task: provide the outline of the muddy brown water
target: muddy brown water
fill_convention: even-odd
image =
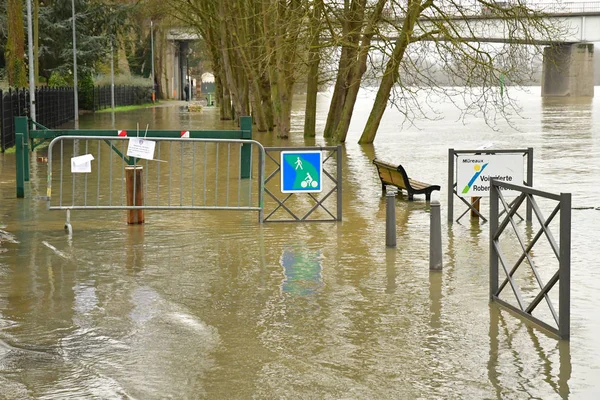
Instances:
[[[444,121],[421,121],[418,127],[400,127],[401,115],[392,108],[385,115],[374,146],[356,145],[372,101],[372,92],[360,96],[343,158],[343,222],[258,225],[255,213],[203,211],[147,212],[145,226],[126,226],[123,211],[89,211],[72,213],[74,234],[71,240],[64,233],[65,212],[49,211],[36,197],[45,194],[46,165],[33,159],[28,199],[15,199],[13,154],[0,155],[2,201],[0,213],[0,399],[201,399],[261,399],[566,398],[591,399],[600,397],[600,312],[600,271],[598,267],[600,208],[600,100],[542,100],[536,88],[519,95],[525,119],[515,119],[518,131],[502,124],[496,132],[474,117],[462,123],[449,105],[440,103]],[[488,301],[488,225],[466,219],[449,225],[445,217],[448,148],[471,149],[490,142],[499,148],[534,148],[534,182],[537,189],[573,193],[572,232],[572,291],[571,342],[559,341]],[[397,200],[398,247],[385,248],[385,203],[372,161],[375,157],[401,162],[416,179],[441,184],[444,271],[436,274],[428,271],[429,208],[424,201]],[[114,125],[110,114],[82,115],[80,128],[145,129],[232,129],[231,123],[219,121],[216,110],[189,113],[177,103],[115,115]],[[299,136],[283,142],[269,134],[255,133],[254,138],[269,146],[325,144],[321,138],[305,141]],[[544,277],[557,268],[547,244],[533,253]],[[330,93],[320,93],[318,125],[323,127]],[[525,296],[535,296],[535,285],[530,273],[521,273]],[[302,108],[294,109],[294,130],[302,130]],[[515,249],[515,240],[508,238],[507,249]],[[484,199],[482,213],[490,210]]]

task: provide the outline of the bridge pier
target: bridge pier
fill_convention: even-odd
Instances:
[[[594,47],[593,43],[577,43],[560,45],[544,48],[543,61],[542,86],[542,97],[594,97],[594,67],[593,63]]]

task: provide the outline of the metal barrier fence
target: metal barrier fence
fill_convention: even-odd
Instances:
[[[490,299],[513,311],[563,339],[568,339],[570,335],[570,274],[571,230],[571,193],[563,193],[558,195],[533,189],[529,187],[501,182],[494,179],[491,183],[490,216]],[[527,242],[513,219],[518,209],[526,199],[530,201],[540,230]],[[558,271],[547,277],[548,268],[539,269],[532,250],[542,236],[546,236],[552,254],[558,262]],[[525,263],[529,264],[533,277],[526,275],[529,279],[534,280],[539,291],[534,297],[531,286],[526,288],[529,298],[525,299],[516,278],[520,268]],[[520,254],[512,266],[508,259],[516,254],[513,248],[502,247],[501,236],[506,232],[509,225],[513,228],[508,231],[514,234],[519,246]],[[544,299],[555,325],[553,326],[532,314]],[[536,199],[547,199],[558,203],[546,219]],[[499,298],[507,284],[511,286],[517,306]],[[510,206],[507,202],[502,193],[506,189],[522,192]],[[557,314],[550,297],[550,292],[557,283],[559,283],[558,297],[559,309]],[[559,242],[555,240],[550,228],[551,223],[559,212]],[[499,285],[499,264],[505,274],[505,279]],[[499,203],[506,214],[500,223]]]
[[[44,87],[42,88],[37,88],[35,92],[36,106],[36,122],[50,128],[54,128],[74,119],[74,101],[73,88],[50,88]]]
[[[35,89],[36,107],[36,119],[38,123],[50,128],[56,127],[69,121],[74,119],[74,103],[73,88],[52,88],[42,87]],[[29,91],[24,89],[9,90],[5,92],[0,91],[0,114],[1,148],[2,151],[15,145],[15,138],[16,126],[14,122],[15,117],[23,117],[29,115]]]
[[[325,222],[342,220],[342,165],[341,161],[342,151],[342,146],[330,146],[326,147],[265,147],[266,154],[265,203],[265,213],[264,222]],[[323,178],[322,186],[323,190],[319,193],[283,193],[280,179],[282,172],[282,168],[280,155],[282,151],[291,152],[297,151],[301,152],[306,150],[322,152],[322,164]],[[335,192],[336,196],[332,196]]]
[[[2,152],[11,147],[15,144],[15,128],[14,117],[27,115],[29,106],[29,96],[28,91],[16,89],[16,90],[8,89],[10,90],[4,92],[0,89],[0,127],[1,149]]]
[[[263,190],[265,150],[260,143],[252,140],[230,139],[149,138],[145,141],[155,142],[154,160],[126,157],[130,140],[135,141],[139,138],[105,136],[61,136],[52,140],[48,149],[48,178],[47,197],[48,209],[53,210],[226,210],[258,211],[260,223],[263,219]],[[87,173],[73,172],[72,157],[89,155],[92,160]],[[251,146],[250,157],[251,172],[249,178],[243,175],[246,167],[242,147]]]
[[[35,88],[36,110],[36,123],[46,128],[55,128],[74,119],[74,96],[72,87],[51,88],[45,87]],[[0,148],[2,152],[15,145],[15,135],[16,131],[15,118],[29,116],[29,89],[18,89],[5,91],[0,90]],[[152,102],[152,87],[127,86],[115,86],[115,106],[135,105]],[[89,103],[85,105],[86,99],[82,92],[79,98],[81,108],[90,108],[94,111],[112,106],[110,86],[94,86]]]
[[[26,190],[25,183],[29,181],[29,160],[30,152],[49,140],[61,136],[68,136],[117,137],[123,135],[127,136],[127,132],[123,130],[57,130],[49,129],[24,117],[15,117],[16,135],[16,191],[18,199],[25,197]],[[240,116],[240,130],[195,130],[191,131],[159,130],[148,130],[143,133],[148,139],[161,138],[177,139],[181,138],[204,139],[237,139],[252,140],[252,119],[248,116]],[[242,145],[242,152],[241,177],[246,178],[250,177],[250,155],[251,145]],[[30,130],[30,124],[37,125],[37,130]]]

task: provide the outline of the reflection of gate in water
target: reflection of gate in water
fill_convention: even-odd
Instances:
[[[48,152],[48,209],[53,210],[223,210],[259,211],[259,223],[262,219],[264,158],[264,149],[260,143],[251,140],[231,139],[148,138],[156,143],[153,161],[126,156],[129,137],[61,136],[51,141]],[[93,156],[91,173],[71,173],[71,157],[86,154]],[[139,172],[131,174],[132,185],[127,185],[126,169],[132,168]],[[127,193],[127,186],[141,189]],[[241,154],[248,154],[246,147],[250,147],[249,158]]]
[[[265,211],[264,222],[317,222],[342,221],[342,166],[341,162],[342,146],[328,146],[326,147],[265,147],[266,158],[265,167]],[[306,150],[323,152],[323,180],[321,184],[323,189],[321,193],[306,192],[302,193],[282,193],[280,179],[281,174],[280,155],[282,151],[306,151]]]

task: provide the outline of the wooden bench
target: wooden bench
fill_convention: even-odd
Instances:
[[[435,190],[440,190],[440,186],[425,183],[409,178],[404,168],[400,165],[395,165],[374,159],[372,164],[376,165],[382,185],[382,191],[385,192],[386,185],[392,185],[404,190],[408,193],[408,197],[412,202],[414,194],[425,194],[426,201],[430,201],[431,197],[431,192]]]

